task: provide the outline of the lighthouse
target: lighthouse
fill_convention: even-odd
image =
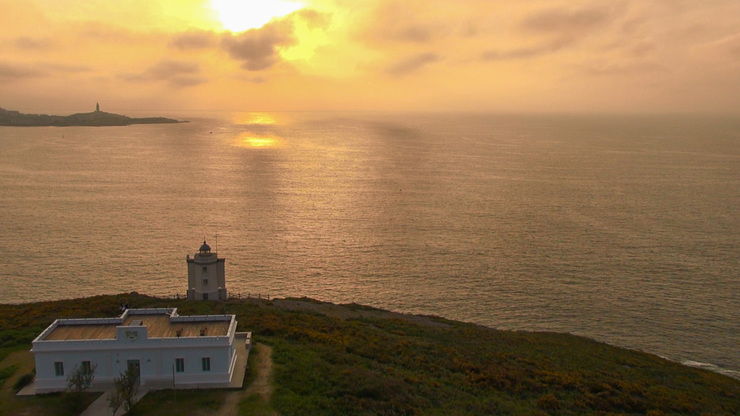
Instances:
[[[187,300],[227,300],[227,292],[225,282],[225,258],[218,258],[217,252],[212,252],[210,247],[205,240],[195,255],[187,255],[186,260],[188,268],[188,281]]]

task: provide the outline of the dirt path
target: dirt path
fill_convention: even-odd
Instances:
[[[271,357],[272,349],[269,345],[255,343],[252,353],[255,353],[255,359],[252,364],[257,374],[256,379],[244,390],[230,393],[225,397],[224,401],[217,414],[219,416],[238,416],[239,412],[239,404],[242,399],[247,398],[255,394],[259,395],[265,403],[269,403],[270,398],[272,391],[270,380],[272,373],[272,361]],[[270,409],[266,414],[274,416],[279,415]]]
[[[272,367],[273,363],[271,358],[272,352],[272,347],[264,344],[255,344],[259,347],[259,352],[256,357],[257,358],[254,364],[257,370],[257,376],[253,383],[247,387],[244,393],[245,398],[253,394],[258,394],[267,402],[269,402],[272,391],[272,387],[269,381],[272,374]]]

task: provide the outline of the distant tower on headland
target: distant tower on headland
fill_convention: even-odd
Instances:
[[[99,112],[100,112],[100,110],[99,103],[96,103],[96,110],[94,111]]]
[[[218,258],[217,252],[211,252],[211,247],[204,241],[198,252],[192,256],[187,255],[186,260],[188,267],[188,281],[187,300],[227,300],[227,292],[225,282],[225,258]]]

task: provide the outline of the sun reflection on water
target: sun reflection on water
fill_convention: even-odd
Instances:
[[[247,148],[272,148],[280,146],[280,141],[277,137],[265,136],[258,136],[250,132],[246,132],[239,135],[236,142],[236,146]]]
[[[251,125],[272,125],[278,123],[277,117],[273,114],[261,112],[251,112],[249,113],[242,113],[234,116],[234,121],[236,124]]]
[[[282,117],[279,118],[276,114],[264,112],[248,112],[246,113],[240,113],[233,116],[233,122],[238,125],[243,126],[252,126],[249,131],[241,132],[235,139],[235,146],[246,148],[272,148],[281,146],[281,139],[270,132],[276,125],[282,124]]]

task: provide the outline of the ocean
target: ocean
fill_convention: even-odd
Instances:
[[[569,332],[740,377],[740,118],[699,116],[622,116],[338,113],[214,113],[189,115],[189,124],[116,127],[18,128],[0,127],[0,203],[2,211],[0,278],[0,303],[16,303],[136,291],[150,295],[184,295],[187,284],[186,255],[197,251],[204,239],[226,260],[227,289],[235,296],[310,297],[337,303],[354,302],[402,312],[430,314],[511,330]]]

